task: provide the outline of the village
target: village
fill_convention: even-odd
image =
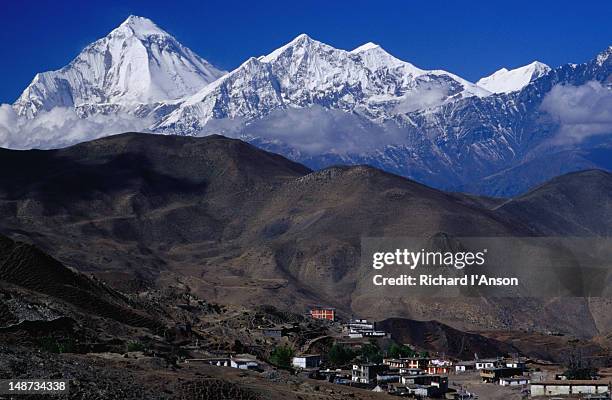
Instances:
[[[295,324],[282,324],[275,326],[258,326],[258,333],[270,343],[279,342],[266,360],[258,359],[254,354],[222,354],[185,358],[181,361],[188,364],[205,364],[220,367],[263,372],[281,369],[306,379],[328,382],[339,386],[348,386],[384,395],[418,399],[581,399],[600,400],[609,399],[612,388],[612,377],[588,368],[578,371],[568,371],[566,367],[539,360],[533,360],[518,354],[500,354],[495,357],[480,358],[477,353],[470,359],[459,359],[441,354],[431,354],[408,343],[396,343],[389,333],[379,328],[375,322],[352,317],[343,321],[339,319],[334,308],[316,306],[311,308],[307,318],[330,326],[329,333],[312,337],[298,349],[289,348],[285,340],[288,336],[295,335],[299,327]]]

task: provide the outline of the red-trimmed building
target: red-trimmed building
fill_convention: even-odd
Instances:
[[[429,364],[426,369],[427,373],[427,374],[434,375],[447,375],[455,372],[453,367],[452,364],[448,363],[449,364]]]
[[[319,319],[324,319],[332,321],[336,320],[335,319],[335,310],[334,308],[324,307],[315,307],[310,310],[310,315],[312,318]]]

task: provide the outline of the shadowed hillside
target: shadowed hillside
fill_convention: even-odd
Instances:
[[[601,170],[587,170],[572,173],[558,177],[524,194],[510,200],[499,207],[498,211],[524,223],[528,223],[535,231],[548,235],[575,236],[612,236],[612,174]]]
[[[161,332],[164,328],[159,321],[121,294],[101,283],[69,269],[31,245],[23,243],[17,243],[0,235],[0,280],[16,285],[22,288],[44,294],[65,301],[83,312],[100,317],[112,319],[135,327],[144,327]],[[9,312],[5,309],[4,317],[0,319],[7,319]]]
[[[610,197],[610,186],[594,182],[611,180],[605,172],[583,172],[560,178],[516,199],[503,201],[438,191],[404,178],[364,166],[327,168],[316,172],[272,153],[265,152],[238,140],[217,136],[196,138],[138,134],[123,134],[58,150],[46,151],[0,151],[0,231],[13,237],[31,241],[68,266],[93,273],[121,290],[166,286],[180,279],[189,289],[207,299],[248,306],[263,303],[304,311],[312,304],[326,304],[340,308],[340,313],[354,313],[376,319],[394,316],[418,319],[437,319],[459,328],[517,328],[563,330],[589,337],[609,328],[600,306],[579,298],[565,301],[513,300],[491,302],[481,298],[427,301],[406,297],[401,299],[372,296],[359,269],[360,239],[366,236],[431,236],[442,233],[452,236],[521,236],[610,232],[611,220],[586,218],[593,209],[605,207]],[[554,202],[568,201],[556,194],[565,190],[577,199],[568,208]],[[573,319],[559,318],[567,313],[577,316]],[[574,224],[556,223],[561,218]],[[553,204],[554,214],[545,211]]]

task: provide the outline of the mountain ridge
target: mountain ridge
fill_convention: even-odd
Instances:
[[[574,121],[565,121],[569,113],[562,109],[564,91],[595,90],[606,102],[612,70],[610,46],[588,62],[551,68],[537,62],[503,73],[512,88],[494,94],[450,72],[421,69],[386,52],[379,44],[367,43],[352,50],[338,49],[302,34],[265,56],[252,57],[227,74],[215,69],[208,75],[194,78],[192,69],[199,64],[205,71],[208,65],[146,19],[131,17],[99,43],[102,48],[92,58],[105,75],[101,87],[99,74],[90,82],[87,67],[72,80],[41,74],[13,106],[18,115],[30,117],[42,110],[72,107],[80,119],[100,121],[102,128],[76,127],[74,132],[50,140],[36,139],[36,135],[50,135],[34,122],[32,128],[20,119],[8,134],[30,146],[38,141],[52,147],[68,145],[92,135],[86,130],[101,129],[106,135],[105,122],[128,117],[128,122],[119,124],[120,133],[128,123],[155,133],[199,136],[216,133],[249,141],[264,149],[282,154],[313,169],[319,169],[335,164],[368,164],[446,190],[466,190],[485,195],[515,195],[526,188],[552,178],[557,171],[540,162],[541,171],[531,161],[568,151],[591,151],[590,136],[595,135],[608,141],[606,122],[593,133],[589,121],[600,116],[589,117],[592,107],[578,103],[584,122],[576,128]],[[132,25],[155,38],[164,37],[161,46],[154,40],[147,44],[151,54],[164,54],[176,61],[163,64],[171,69],[176,67],[187,80],[180,86],[162,70],[152,81],[134,79],[134,74],[119,73],[132,63],[126,62],[107,70],[103,53],[110,36],[118,35],[117,44],[134,39]],[[568,161],[562,172],[583,168],[585,161],[577,158]],[[608,168],[605,163],[589,163],[591,167]],[[184,61],[193,67],[184,69],[175,66]],[[128,61],[140,53],[128,51]],[[519,187],[513,187],[512,180],[524,181]],[[168,51],[159,53],[159,45]]]

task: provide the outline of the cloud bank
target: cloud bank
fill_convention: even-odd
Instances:
[[[392,121],[380,124],[373,122],[358,114],[329,109],[319,106],[314,106],[305,108],[292,108],[274,111],[263,118],[246,123],[238,119],[211,120],[199,135],[205,135],[217,133],[236,138],[244,139],[262,144],[268,143],[278,145],[282,147],[289,145],[303,155],[336,154],[352,154],[373,151],[386,145],[399,144],[405,144],[409,141],[406,129],[402,128]]]
[[[542,101],[541,109],[551,115],[559,124],[559,130],[556,138],[557,142],[576,143],[596,135],[612,134],[612,89],[593,80],[581,86],[561,85],[555,85]]]
[[[29,149],[34,148],[43,149],[63,147],[109,135],[131,131],[144,131],[152,123],[149,119],[135,117],[126,113],[107,115],[98,114],[85,118],[80,118],[72,108],[57,108],[39,114],[33,119],[27,119],[17,115],[11,105],[3,103],[0,107],[0,147],[15,149]]]

